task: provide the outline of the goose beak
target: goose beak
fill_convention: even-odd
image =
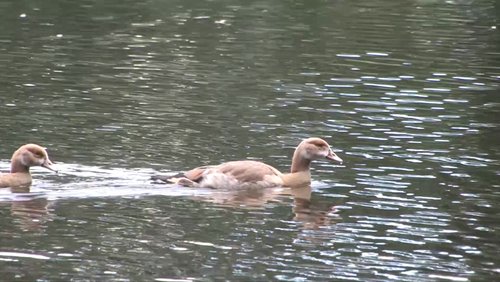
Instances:
[[[47,158],[46,160],[41,166],[45,168],[55,172],[58,173],[58,171],[53,167],[53,163]]]
[[[339,157],[331,150],[330,151],[326,157],[329,160],[335,161],[341,164],[343,163],[343,160]]]

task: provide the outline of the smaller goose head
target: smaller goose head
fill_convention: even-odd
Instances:
[[[334,153],[330,147],[330,145],[324,140],[320,138],[309,138],[302,141],[298,146],[296,151],[300,151],[305,159],[310,160],[322,159],[325,158],[329,160],[334,161],[341,163],[344,161]]]
[[[58,171],[53,168],[53,164],[50,160],[45,148],[35,144],[27,144],[22,146],[17,150],[13,153],[11,160],[11,173],[22,172],[28,172],[30,166],[41,166],[50,170],[57,172]]]

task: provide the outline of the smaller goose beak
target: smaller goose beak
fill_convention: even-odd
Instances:
[[[326,157],[326,158],[330,160],[335,161],[341,164],[343,163],[343,160],[339,157],[331,150],[330,151]]]
[[[41,166],[57,173],[59,172],[53,167],[53,163],[48,159],[46,159],[46,160]]]

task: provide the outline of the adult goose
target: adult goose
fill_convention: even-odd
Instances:
[[[293,155],[290,173],[282,173],[275,168],[262,162],[250,160],[232,161],[217,165],[197,167],[186,172],[173,176],[153,176],[151,180],[156,180],[167,183],[172,183],[188,187],[199,187],[219,189],[244,188],[248,188],[252,187],[263,188],[282,186],[291,187],[295,187],[307,185],[311,183],[310,165],[311,161],[319,159],[325,159],[342,163],[342,159],[333,152],[327,142],[320,138],[309,138],[302,141],[297,147]]]
[[[11,166],[10,173],[6,173],[0,174],[0,188],[23,186],[31,185],[32,179],[29,169],[33,166],[41,166],[53,171],[57,171],[53,167],[53,163],[51,162],[45,149],[39,145],[33,144],[25,144],[13,153],[11,160]]]

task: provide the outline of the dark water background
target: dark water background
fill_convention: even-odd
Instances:
[[[0,169],[8,171],[10,154],[22,144],[32,142],[46,146],[61,172],[57,175],[39,168],[32,170],[35,179],[30,191],[0,190],[0,279],[6,281],[102,280],[115,281],[236,281],[348,281],[493,281],[499,275],[500,149],[500,61],[499,6],[496,0],[312,1],[60,1],[0,1],[0,141]],[[314,163],[312,190],[276,191],[216,192],[150,184],[148,177],[156,172],[174,173],[199,165],[246,158],[262,160],[286,172],[293,149],[306,136],[324,137],[346,162],[342,166],[323,162]]]

